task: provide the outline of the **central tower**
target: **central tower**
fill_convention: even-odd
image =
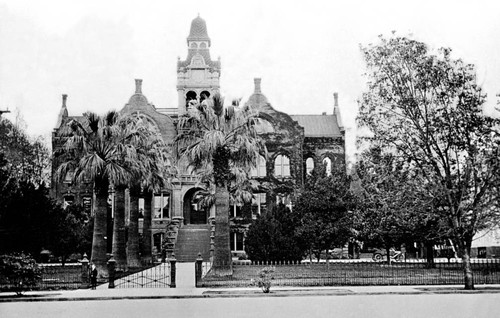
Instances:
[[[199,16],[192,21],[189,35],[187,38],[188,54],[186,60],[183,61],[179,59],[177,65],[177,87],[179,104],[178,105],[178,114],[181,115],[185,113],[190,100],[196,100],[201,102],[204,99],[219,91],[220,87],[219,81],[220,77],[220,58],[216,61],[212,61],[210,55],[210,50],[211,42],[208,36],[206,22]]]

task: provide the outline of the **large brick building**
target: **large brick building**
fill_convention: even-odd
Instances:
[[[260,120],[258,126],[259,135],[265,140],[268,153],[267,158],[260,156],[257,167],[251,170],[255,190],[253,202],[245,206],[232,205],[230,213],[231,221],[231,249],[236,252],[244,251],[244,233],[251,219],[280,201],[292,207],[296,192],[302,187],[306,173],[316,165],[326,163],[327,167],[345,161],[345,140],[344,131],[340,118],[337,94],[334,94],[334,102],[331,114],[309,115],[290,115],[274,108],[262,92],[261,79],[256,78],[254,92],[245,103],[259,111]],[[156,126],[165,141],[170,144],[177,132],[177,121],[179,116],[186,112],[189,101],[193,99],[199,100],[220,90],[221,62],[212,60],[210,53],[211,42],[207,32],[206,22],[198,16],[192,21],[187,43],[188,53],[186,59],[177,61],[177,86],[178,96],[177,107],[169,108],[158,108],[151,104],[142,92],[142,80],[135,80],[135,92],[120,111],[123,114],[140,113]],[[153,209],[152,240],[157,252],[164,241],[169,248],[176,251],[176,256],[181,259],[188,251],[182,245],[188,245],[186,237],[205,230],[209,233],[215,211],[202,209],[198,203],[200,189],[197,185],[198,178],[188,172],[181,163],[178,176],[173,182],[172,188],[167,188],[154,195],[152,202]],[[91,184],[77,185],[69,183],[69,177],[67,182],[59,183],[53,182],[52,194],[61,202],[67,204],[82,203],[91,210],[93,199]],[[52,139],[54,152],[61,146],[63,141],[58,137],[61,126],[71,119],[78,119],[78,116],[69,116],[66,103],[66,96],[63,94],[63,102]],[[210,234],[201,239],[200,245],[209,245]],[[205,248],[195,246],[190,248],[208,253]],[[53,162],[53,172],[59,163],[56,156]],[[112,211],[113,194],[111,192],[109,203]],[[139,204],[143,208],[144,203],[142,198]]]

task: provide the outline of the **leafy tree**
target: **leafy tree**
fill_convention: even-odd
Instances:
[[[470,261],[471,240],[478,230],[488,227],[498,219],[498,182],[500,177],[498,120],[483,114],[482,107],[485,101],[485,95],[477,83],[474,66],[451,57],[451,49],[444,48],[432,53],[425,44],[408,38],[395,36],[388,39],[381,36],[380,43],[361,48],[368,70],[368,90],[364,95],[360,105],[358,121],[360,125],[369,129],[374,140],[386,146],[412,164],[426,183],[429,194],[439,200],[437,213],[448,222],[452,241],[463,260],[465,289],[474,289]]]
[[[316,168],[307,176],[305,186],[297,200],[294,210],[294,212],[300,220],[300,225],[297,229],[297,233],[301,236],[308,246],[311,256],[314,252],[319,260],[321,251],[327,251],[339,246],[344,246],[353,235],[352,230],[352,217],[351,212],[354,208],[355,201],[350,189],[350,178],[346,175],[345,165],[332,165],[331,175],[327,175],[325,167],[321,166]]]
[[[431,252],[434,242],[440,241],[448,235],[448,228],[435,211],[435,199],[430,196],[425,182],[404,158],[396,157],[392,152],[384,152],[381,146],[372,145],[369,149],[360,154],[359,161],[355,170],[359,188],[357,192],[358,196],[358,207],[356,213],[356,221],[359,237],[362,241],[383,246],[387,251],[387,261],[390,262],[390,256],[389,249],[402,243],[415,241],[424,242]],[[429,265],[433,265],[433,254],[427,253]]]
[[[187,165],[202,175],[208,176],[215,186],[215,243],[214,266],[226,266],[230,264],[231,258],[229,243],[229,191],[228,187],[231,179],[235,176],[239,179],[246,179],[248,166],[255,166],[259,152],[264,146],[255,129],[254,125],[257,113],[248,108],[241,109],[235,106],[223,107],[224,101],[217,92],[211,99],[206,99],[200,104],[193,102],[190,106],[187,113],[180,118],[178,126],[179,134],[175,137],[175,142],[179,156],[187,161]]]
[[[28,136],[20,125],[15,124],[4,118],[0,118],[0,150],[4,155],[9,164],[3,168],[8,171],[9,175],[19,181],[26,181],[38,185],[45,183],[49,180],[50,164],[50,157],[49,152],[42,137],[33,139]]]
[[[142,171],[146,170],[145,166],[148,162],[147,158],[141,155],[138,149],[144,139],[154,138],[148,131],[142,123],[139,116],[130,115],[123,119],[116,111],[111,111],[102,117],[90,112],[85,113],[82,121],[73,119],[64,126],[61,134],[66,140],[64,147],[59,154],[63,162],[58,168],[56,173],[59,180],[65,177],[69,172],[73,172],[73,181],[78,184],[89,180],[93,182],[96,199],[96,209],[94,219],[94,227],[92,243],[92,262],[98,267],[98,271],[106,276],[107,270],[106,242],[104,238],[106,234],[106,219],[108,192],[110,185],[121,186],[131,184],[132,178]],[[124,252],[124,248],[120,247],[120,252]]]
[[[305,251],[305,246],[301,238],[296,233],[297,228],[300,224],[298,220],[285,205],[279,204],[270,211],[258,216],[256,220],[250,226],[246,235],[245,244],[245,250],[249,258],[254,261],[298,261],[302,259]]]

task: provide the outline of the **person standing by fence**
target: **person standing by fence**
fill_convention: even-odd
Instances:
[[[98,275],[97,269],[94,263],[93,265],[92,263],[91,268],[90,276],[91,280],[91,289],[96,289],[97,283],[97,273]]]

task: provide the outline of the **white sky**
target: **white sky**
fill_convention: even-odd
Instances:
[[[4,116],[13,120],[17,111],[21,113],[30,134],[49,137],[61,106],[61,94],[67,93],[69,115],[79,115],[87,110],[103,113],[110,109],[121,109],[134,92],[134,78],[143,78],[143,94],[158,107],[177,107],[176,76],[177,57],[185,58],[187,54],[186,40],[192,20],[199,14],[207,23],[208,33],[212,41],[211,53],[213,60],[220,56],[222,64],[221,91],[228,98],[241,97],[245,100],[253,91],[253,77],[262,77],[262,90],[275,109],[292,114],[319,114],[333,111],[333,92],[338,92],[341,111],[347,131],[348,155],[354,152],[356,101],[364,89],[364,66],[358,45],[377,41],[378,34],[388,35],[395,29],[400,36],[409,34],[435,48],[443,46],[451,47],[457,56],[477,66],[479,79],[488,95],[488,112],[493,111],[500,88],[500,5],[495,1],[410,1],[406,4],[402,1],[214,1],[136,1],[0,0],[0,109],[8,108],[13,112]]]

